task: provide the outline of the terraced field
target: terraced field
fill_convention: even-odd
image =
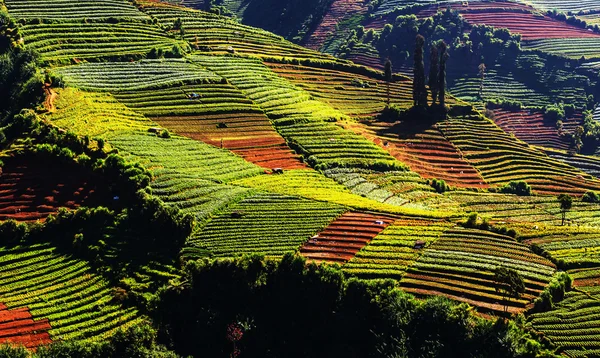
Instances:
[[[367,245],[375,237],[389,225],[395,221],[395,218],[386,215],[355,212],[349,212],[339,217],[328,225],[325,229],[309,239],[300,249],[300,254],[311,261],[320,262],[331,262],[344,263],[352,259],[357,252]]]
[[[110,91],[119,102],[124,104],[131,110],[151,118],[155,123],[179,134],[214,145],[230,149],[252,162],[269,169],[274,168],[296,169],[305,167],[300,158],[289,149],[284,140],[275,130],[264,113],[236,88],[214,73],[183,60],[143,60],[145,61],[104,64],[89,64],[64,67],[56,70],[67,82],[80,88],[97,91]]]
[[[189,240],[188,247],[209,251],[211,256],[222,257],[229,257],[249,253],[259,253],[280,256],[287,252],[292,252],[296,250],[307,240],[325,227],[345,211],[344,207],[326,202],[318,202],[285,195],[259,193],[249,197],[227,208],[225,212],[212,220]]]
[[[0,247],[0,299],[7,310],[0,311],[0,317],[17,312],[25,319],[2,324],[1,332],[6,327],[12,326],[17,331],[7,331],[12,334],[23,333],[34,326],[40,336],[18,337],[11,335],[12,339],[27,339],[30,345],[47,344],[48,336],[42,333],[47,330],[52,340],[101,340],[120,328],[125,328],[142,320],[141,316],[134,308],[127,308],[116,302],[112,294],[112,290],[107,281],[93,271],[87,263],[59,253],[49,245],[41,244],[32,246]],[[28,312],[34,321],[27,319]]]
[[[404,290],[419,295],[440,295],[471,304],[484,311],[501,313],[507,305],[507,311],[511,313],[522,312],[527,306],[541,291],[550,280],[555,270],[551,262],[533,253],[524,245],[509,237],[478,230],[454,228],[446,231],[428,247],[414,264],[410,266],[400,282]],[[495,291],[493,283],[493,270],[499,266],[514,269],[524,277],[526,288],[525,294],[519,299],[513,299],[507,302]]]
[[[401,279],[409,267],[419,258],[425,247],[429,247],[434,242],[447,230],[454,225],[446,222],[436,222],[424,220],[397,219],[394,223],[388,226],[371,241],[369,245],[365,246],[347,263],[343,267],[344,273],[363,278],[390,278]],[[416,245],[419,241],[423,248]]]
[[[586,292],[570,292],[566,294],[566,298],[553,310],[547,312],[531,315],[531,321],[534,328],[541,332],[562,350],[567,355],[571,357],[592,357],[600,355],[600,340],[598,340],[598,318],[600,315],[600,306],[599,293],[596,285],[588,288],[584,288]]]
[[[106,190],[98,179],[72,169],[62,167],[57,163],[44,162],[30,157],[19,157],[6,160],[0,171],[0,220],[36,221],[45,219],[48,215],[56,212],[62,207],[73,209],[83,205],[92,205],[105,202]],[[66,174],[65,169],[69,169],[69,175]]]
[[[597,156],[580,155],[556,151],[546,150],[546,154],[552,158],[559,160],[580,170],[597,178],[600,178],[600,158]]]
[[[243,25],[232,19],[204,12],[152,1],[143,0],[138,2],[142,10],[158,20],[161,25],[177,34],[181,32],[180,29],[173,29],[173,25],[178,18],[182,20],[184,32],[184,38],[189,41],[195,49],[205,52],[219,53],[223,54],[230,53],[237,53],[269,58],[310,59],[330,61],[337,61],[333,57],[312,51],[287,41],[280,37],[266,31]]]
[[[324,17],[311,34],[307,41],[303,45],[308,48],[315,50],[319,50],[328,38],[334,35],[338,25],[342,20],[347,19],[353,16],[366,14],[368,1],[362,0],[334,0]]]
[[[10,310],[0,302],[0,345],[6,344],[21,345],[27,348],[34,348],[51,343],[50,335],[47,332],[51,327],[47,319],[33,320],[28,308]]]
[[[539,8],[549,10],[556,9],[563,12],[570,12],[568,11],[576,12],[582,10],[600,10],[600,5],[594,0],[583,0],[579,1],[571,0],[520,0],[521,2],[533,5]]]
[[[515,180],[525,180],[537,193],[556,195],[560,193],[569,193],[581,196],[586,190],[599,190],[600,182],[596,179],[582,172],[577,172],[574,168],[562,163],[551,159],[541,152],[513,138],[485,118],[472,116],[464,118],[453,118],[437,124],[446,138],[458,148],[463,154],[465,159],[479,171],[486,182],[491,185],[502,185]]]
[[[571,38],[567,40],[561,39],[543,39],[526,41],[522,43],[523,49],[530,50],[537,50],[563,56],[574,59],[579,59],[583,57],[588,60],[600,58],[600,37],[590,37],[588,38]]]
[[[468,162],[464,158],[462,153],[452,143],[448,141],[438,129],[434,127],[428,128],[416,133],[405,132],[401,124],[392,124],[381,122],[368,122],[364,124],[348,123],[347,127],[373,141],[400,161],[407,164],[412,171],[416,172],[424,178],[431,178],[444,180],[449,186],[464,188],[485,188],[489,187],[477,170]]]
[[[391,156],[371,142],[332,123],[336,119],[345,118],[344,114],[323,102],[316,100],[311,94],[280,77],[258,60],[229,57],[201,56],[193,56],[194,61],[222,76],[239,89],[268,115],[277,130],[295,150],[304,155],[311,166],[326,167],[347,166],[371,168],[377,166],[401,168],[402,163],[398,162]]]
[[[123,134],[110,138],[110,143],[117,148],[132,161],[140,162],[151,170],[154,178],[151,184],[154,194],[168,204],[179,208],[184,212],[195,215],[199,220],[207,219],[212,213],[223,208],[229,204],[237,201],[250,194],[248,189],[226,184],[234,180],[262,173],[263,169],[247,162],[240,157],[229,152],[198,141],[176,136],[169,138],[160,138],[152,134]]]
[[[385,108],[387,100],[387,85],[385,81],[370,77],[353,73],[313,67],[293,65],[286,65],[271,63],[266,63],[271,70],[309,93],[319,100],[324,102],[348,116],[355,118],[375,117]],[[412,107],[412,85],[408,78],[401,78],[390,85],[390,103],[403,108]]]
[[[127,0],[88,0],[75,2],[68,0],[5,0],[4,2],[13,17],[23,19],[40,19],[68,21],[90,20],[97,21],[111,19],[127,20],[132,19],[146,21],[150,20],[149,16],[141,12]]]
[[[494,122],[506,132],[514,134],[517,138],[533,145],[563,150],[569,150],[571,145],[571,140],[565,135],[574,133],[576,127],[582,124],[582,115],[578,115],[563,121],[563,127],[562,131],[557,129],[557,125],[544,120],[544,116],[542,112],[524,111],[517,112],[498,109],[494,111]],[[566,134],[561,137],[561,133]]]

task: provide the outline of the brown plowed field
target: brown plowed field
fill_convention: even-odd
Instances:
[[[46,319],[34,321],[27,307],[13,310],[9,310],[6,306],[0,303],[0,344],[22,345],[28,348],[35,348],[41,345],[45,345],[51,343],[51,339],[48,332],[51,328],[50,322]]]
[[[317,235],[306,242],[300,251],[301,255],[311,260],[321,262],[331,262],[344,263],[353,258],[356,253],[366,245],[389,225],[393,223],[396,219],[390,216],[377,214],[354,212],[348,212],[334,221],[325,229]],[[381,220],[382,224],[376,222]]]
[[[49,214],[54,213],[61,207],[73,209],[83,205],[94,205],[107,197],[99,192],[93,180],[75,172],[37,161],[32,162],[22,158],[12,159],[6,161],[0,176],[0,220],[34,221],[46,218]]]

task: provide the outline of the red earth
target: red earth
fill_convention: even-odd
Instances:
[[[12,158],[7,160],[5,165],[1,168],[0,181],[0,220],[35,221],[44,219],[49,215],[56,212],[62,207],[73,209],[83,205],[94,205],[107,197],[99,192],[94,181],[77,172],[58,167],[54,165],[37,161],[33,162],[22,158]]]
[[[494,116],[494,122],[505,131],[513,134],[518,138],[530,144],[540,146],[562,150],[568,150],[570,146],[570,140],[565,136],[561,136],[559,131],[554,123],[549,123],[544,120],[542,111],[511,111],[500,109],[493,110]],[[581,113],[576,115],[563,121],[563,127],[562,131],[566,134],[573,133],[577,126],[581,125],[583,120]]]
[[[335,0],[332,4],[322,20],[305,43],[304,46],[311,49],[318,50],[322,47],[328,37],[335,33],[337,23],[341,21],[357,14],[363,14],[367,12],[367,0]]]
[[[300,250],[300,254],[310,260],[320,262],[333,262],[342,264],[353,258],[358,251],[359,251],[388,226],[396,220],[395,218],[387,215],[356,212],[348,212],[343,215],[331,223],[321,232],[307,241]]]
[[[0,302],[0,345],[5,344],[23,345],[27,348],[34,348],[51,343],[51,339],[48,331],[52,328],[47,318],[35,321],[30,313],[28,308],[21,308],[10,310]]]

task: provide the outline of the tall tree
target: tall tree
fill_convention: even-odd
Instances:
[[[425,79],[424,60],[423,49],[425,41],[424,37],[421,35],[416,35],[416,43],[414,55],[414,73],[413,92],[413,96],[414,106],[423,107],[427,105],[427,91],[425,85]]]
[[[570,195],[566,194],[561,194],[558,196],[558,200],[560,204],[560,206],[562,217],[562,224],[564,227],[564,223],[566,218],[566,212],[570,210],[572,207],[573,199]]]
[[[501,293],[505,304],[505,314],[507,311],[509,300],[506,299],[510,297],[517,299],[524,293],[526,289],[523,278],[518,272],[513,269],[502,267],[497,267],[494,272],[494,276],[495,288],[496,292]]]
[[[438,94],[438,82],[439,60],[439,56],[437,48],[435,44],[431,46],[430,55],[430,60],[429,79],[428,84],[431,92],[432,100],[432,104],[433,106],[436,102]]]
[[[440,57],[440,63],[438,80],[439,100],[440,105],[444,106],[445,104],[446,75],[446,63],[449,57],[447,49],[447,45],[443,40],[438,43],[438,50]]]
[[[385,77],[385,80],[387,84],[387,105],[389,108],[390,104],[390,84],[392,80],[392,64],[389,58],[388,58],[385,63],[385,69],[384,73]]]
[[[486,69],[487,69],[485,64],[483,63],[482,63],[478,66],[480,81],[479,96],[481,100],[483,98],[483,94],[484,84]]]

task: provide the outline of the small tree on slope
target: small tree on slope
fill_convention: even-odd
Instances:
[[[438,82],[439,60],[439,55],[438,50],[435,44],[431,46],[430,55],[430,59],[429,80],[428,82],[431,93],[432,99],[432,105],[436,104],[438,93]]]
[[[447,50],[447,44],[442,40],[438,45],[438,52],[440,56],[440,63],[438,81],[439,101],[440,105],[444,106],[445,104],[446,75],[446,63],[449,57]]]
[[[425,85],[425,81],[424,58],[423,51],[425,40],[423,36],[417,34],[414,56],[414,73],[413,92],[413,96],[414,106],[419,107],[423,107],[427,106],[427,91]]]
[[[388,57],[385,63],[385,72],[384,70],[385,79],[387,86],[387,105],[389,108],[390,104],[390,84],[392,80],[392,64]]]
[[[494,271],[494,280],[496,292],[501,293],[504,301],[505,313],[507,312],[509,300],[507,299],[510,297],[517,299],[524,293],[526,289],[523,278],[518,272],[513,269],[502,267],[497,267]]]
[[[573,199],[570,195],[566,194],[561,194],[558,196],[558,200],[560,204],[560,206],[562,217],[562,224],[564,227],[564,223],[566,218],[566,214],[572,207]]]

